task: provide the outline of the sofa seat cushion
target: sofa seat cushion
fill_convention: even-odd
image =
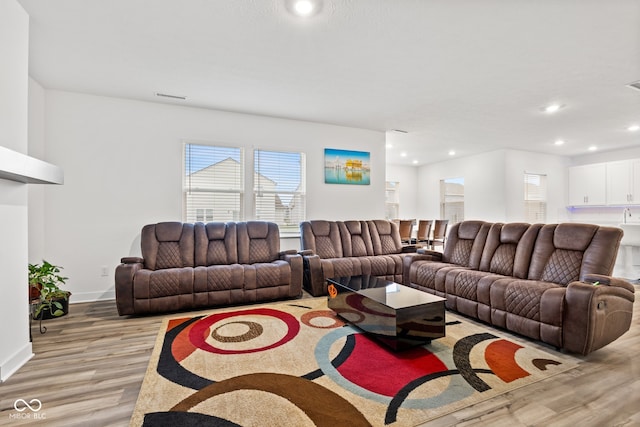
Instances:
[[[566,287],[550,282],[520,279],[505,278],[495,281],[490,288],[491,312],[491,323],[514,332],[561,347],[562,343],[562,324]]]
[[[154,271],[152,270],[140,270],[138,274],[134,277],[134,299],[151,298],[156,298],[184,294],[191,294],[193,291],[193,268],[186,267],[184,268],[174,268]]]
[[[288,284],[290,282],[291,274],[291,269],[290,264],[285,261],[278,260],[268,263],[257,263],[249,265],[243,265],[245,278],[245,289],[249,290],[258,288],[262,288]]]
[[[490,320],[490,289],[492,284],[497,281],[506,277],[500,274],[493,274],[481,271],[459,268],[457,269],[448,269],[445,279],[446,306],[450,309],[455,310],[463,314],[471,316],[489,322]]]
[[[469,269],[466,267],[445,262],[429,261],[414,261],[411,265],[409,273],[409,282],[414,285],[419,289],[444,297],[446,296],[445,282],[447,274],[451,271],[461,269]]]
[[[347,257],[345,258],[322,259],[320,260],[322,275],[323,273],[325,279],[327,278],[360,275],[362,274],[362,266],[360,257]]]

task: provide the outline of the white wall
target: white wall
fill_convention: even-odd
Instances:
[[[418,168],[414,166],[398,165],[394,165],[386,164],[386,181],[392,181],[399,182],[399,217],[405,219],[420,219],[418,207],[418,199],[421,194],[421,187],[418,180]]]
[[[28,255],[29,263],[40,263],[45,258],[44,251],[45,219],[45,215],[44,196],[45,186],[41,185],[28,185],[28,203],[29,207],[28,220],[29,239],[28,240]],[[33,157],[40,159],[46,158],[45,143],[45,125],[44,121],[45,117],[45,91],[39,83],[30,78],[29,83],[28,134],[28,154]]]
[[[72,302],[114,297],[113,273],[121,257],[139,254],[139,234],[143,225],[160,221],[182,220],[182,144],[184,140],[216,143],[236,146],[305,151],[307,158],[307,218],[312,219],[357,219],[382,218],[384,214],[385,156],[385,133],[343,127],[154,103],[47,90],[45,102],[46,160],[59,166],[65,171],[65,185],[45,188],[45,245],[43,253],[49,261],[63,266],[69,288],[73,293]],[[324,184],[324,148],[352,149],[371,152],[371,186]],[[284,242],[283,248],[299,247],[298,238]],[[101,276],[102,266],[107,267],[108,277]]]
[[[33,355],[29,339],[28,304],[27,246],[28,234],[27,218],[28,212],[27,185],[0,179],[0,233],[2,240],[0,247],[0,270],[2,274],[2,308],[0,312],[0,381],[4,381]],[[28,84],[28,38],[29,28],[28,15],[16,1],[12,0],[0,1],[0,56],[2,63],[0,76],[0,146],[22,153],[27,154]]]
[[[465,220],[477,219],[492,222],[515,222],[524,220],[523,186],[523,172],[547,174],[549,190],[547,222],[556,222],[565,219],[564,210],[566,195],[566,167],[569,159],[561,157],[514,150],[498,150],[490,152],[423,166],[419,168],[418,179],[420,183],[420,194],[418,198],[418,210],[421,217],[440,218],[439,210],[440,194],[439,184],[441,179],[461,177],[465,178]]]

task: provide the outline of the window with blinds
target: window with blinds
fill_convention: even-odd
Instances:
[[[385,204],[385,218],[390,219],[399,218],[399,189],[400,183],[393,181],[386,181]]]
[[[547,179],[546,175],[526,173],[524,175],[524,197],[525,221],[531,223],[546,223],[547,199]]]
[[[440,218],[449,220],[449,225],[451,225],[464,220],[464,178],[452,178],[448,179],[444,179],[440,181],[440,193],[441,197],[440,204]]]
[[[185,222],[238,221],[244,220],[244,157],[242,148],[189,144],[185,144],[184,151],[183,217]]]
[[[306,209],[305,159],[304,153],[254,150],[254,196],[255,216],[257,220],[271,221],[278,224],[281,233],[299,233],[299,223],[305,219]]]

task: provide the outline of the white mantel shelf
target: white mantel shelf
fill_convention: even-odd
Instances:
[[[14,151],[5,147],[0,146],[0,179],[5,179],[30,184],[64,184],[64,175],[62,169],[59,167],[30,156]]]

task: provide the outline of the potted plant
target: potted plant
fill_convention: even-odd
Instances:
[[[59,317],[68,313],[68,303],[71,292],[62,289],[58,286],[65,283],[68,278],[60,275],[62,267],[54,265],[45,260],[40,264],[29,264],[29,279],[30,297],[37,294],[36,301],[37,301],[33,315],[34,320],[49,319],[55,317]]]

